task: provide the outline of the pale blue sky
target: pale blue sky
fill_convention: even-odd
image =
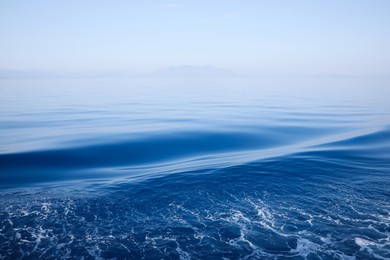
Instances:
[[[246,74],[285,75],[322,75],[335,74],[369,76],[390,76],[390,1],[386,0],[295,0],[239,0],[212,1],[192,0],[163,1],[155,0],[132,1],[118,0],[0,0],[0,69],[21,69],[118,70],[150,71],[168,66],[185,64],[198,65],[213,65]]]

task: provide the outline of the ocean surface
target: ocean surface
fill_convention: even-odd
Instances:
[[[332,78],[212,78],[42,79],[0,79],[0,259],[31,259],[64,258],[87,259],[390,259],[390,79]]]

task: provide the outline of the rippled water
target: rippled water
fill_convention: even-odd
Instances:
[[[26,258],[209,259],[383,259],[390,258],[390,98],[389,80],[359,79],[300,79],[296,78],[274,79],[154,79],[141,78],[137,79],[94,79],[0,80],[0,258],[11,259]]]

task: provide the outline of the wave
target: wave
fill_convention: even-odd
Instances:
[[[308,152],[301,154],[305,156],[313,156],[329,158],[342,159],[346,160],[349,159],[357,159],[362,160],[366,159],[380,161],[390,158],[390,127],[382,127],[380,128],[363,130],[358,132],[345,134],[336,139],[316,145],[310,148]]]
[[[339,134],[332,134],[324,135],[324,129],[311,129],[299,127],[275,128],[263,129],[257,132],[250,129],[246,131],[199,131],[175,132],[160,134],[150,134],[141,138],[126,139],[110,138],[98,140],[91,144],[63,148],[0,154],[0,167],[5,174],[0,175],[0,181],[3,186],[15,184],[49,181],[115,177],[119,175],[123,176],[142,170],[145,174],[168,171],[174,171],[186,169],[205,168],[217,164],[229,166],[283,156],[293,155],[308,158],[318,157],[322,160],[334,158],[339,160],[356,158],[369,160],[390,158],[390,127],[371,128]],[[104,140],[117,140],[110,143]]]

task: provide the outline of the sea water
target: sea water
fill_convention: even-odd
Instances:
[[[0,258],[8,259],[31,258],[188,259],[385,259],[390,257],[390,79],[361,78],[143,78],[114,79],[0,79]]]

